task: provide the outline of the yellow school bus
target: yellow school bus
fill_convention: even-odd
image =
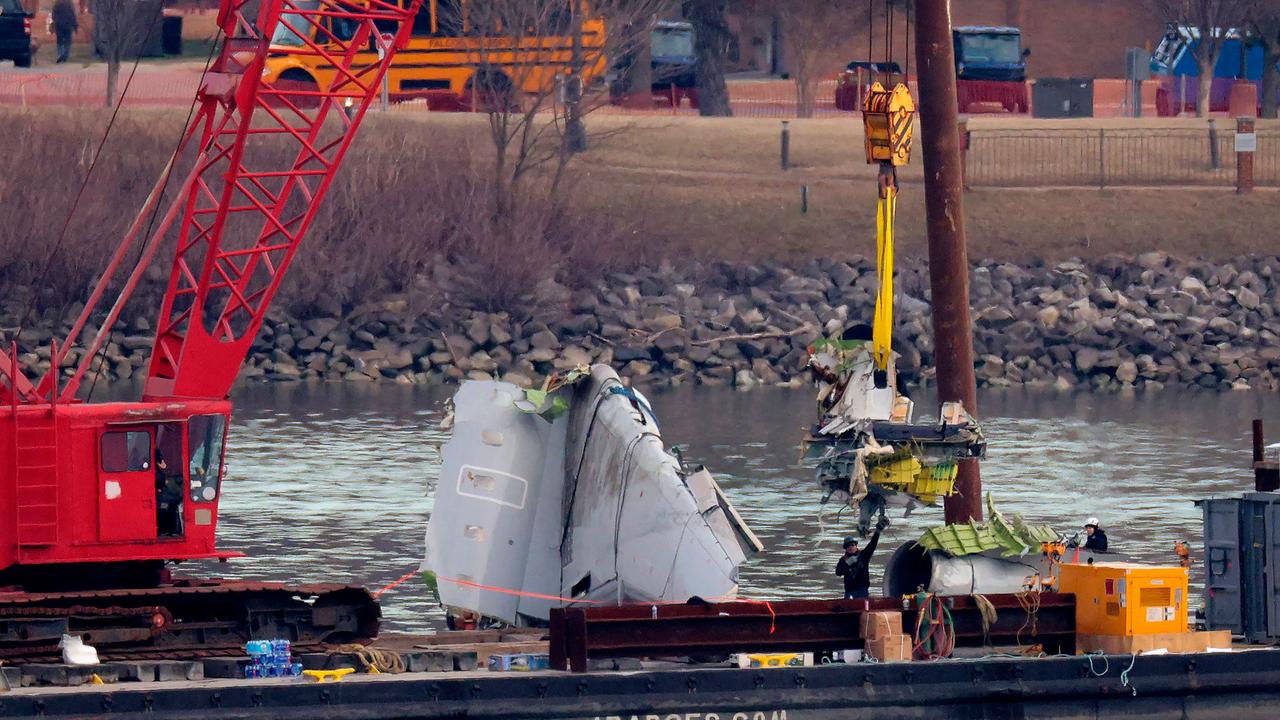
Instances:
[[[519,93],[539,93],[554,88],[558,77],[569,74],[572,58],[572,0],[528,0],[530,7],[540,8],[528,14],[537,24],[514,32],[504,32],[500,22],[485,16],[484,0],[422,0],[407,46],[397,51],[388,74],[388,93],[394,102],[423,97],[433,109],[475,109],[482,102],[492,102],[494,98],[513,101]],[[332,65],[308,50],[299,32],[309,32],[313,41],[318,30],[286,12],[273,38],[263,77],[266,83],[328,87],[336,75]],[[584,9],[582,39],[585,85],[602,76],[608,64],[604,55],[605,23]],[[354,32],[339,18],[326,18],[326,30],[338,37],[350,38]],[[376,50],[371,47],[367,59],[364,52],[357,55],[357,64],[376,61]],[[303,0],[319,7],[320,0]]]

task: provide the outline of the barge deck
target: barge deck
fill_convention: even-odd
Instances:
[[[0,693],[0,717],[165,719],[208,720],[275,718],[286,720],[410,720],[448,718],[567,720],[847,720],[854,717],[951,719],[1074,718],[1273,718],[1280,698],[1280,649],[1174,655],[1067,656],[1043,658],[1006,656],[927,662],[840,664],[812,667],[749,669],[648,663],[640,670],[574,674],[552,671],[498,674],[484,671],[351,676],[337,683],[318,684],[307,680],[214,680],[56,688],[22,688]]]

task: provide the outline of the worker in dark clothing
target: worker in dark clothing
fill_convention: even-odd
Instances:
[[[155,459],[157,530],[158,535],[162,537],[179,537],[183,535],[182,520],[182,476],[180,470],[171,471],[163,455],[157,452]]]
[[[68,59],[74,34],[78,28],[78,20],[74,0],[55,0],[51,13],[51,25],[56,38],[57,54],[56,63],[64,63]]]
[[[844,538],[844,554],[837,563],[835,574],[843,578],[846,599],[865,598],[869,597],[870,579],[869,568],[882,529],[878,527],[865,549],[860,549],[858,538],[851,536]]]
[[[1108,539],[1106,533],[1100,526],[1098,518],[1091,517],[1086,520],[1084,525],[1086,534],[1086,540],[1083,548],[1096,552],[1108,552]]]

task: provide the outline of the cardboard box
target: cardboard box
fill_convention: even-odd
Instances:
[[[906,634],[893,634],[867,641],[866,654],[881,662],[908,661],[912,659],[912,641]]]
[[[1162,649],[1174,654],[1206,652],[1210,648],[1220,649],[1232,647],[1230,631],[1211,631],[1205,632],[1164,633],[1130,636],[1082,634],[1077,635],[1077,653],[1099,652],[1116,655],[1137,654]]]
[[[903,634],[902,614],[898,611],[876,611],[863,613],[861,617],[861,636],[868,642],[884,637]]]

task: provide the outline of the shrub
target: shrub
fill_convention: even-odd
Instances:
[[[284,282],[277,304],[305,316],[322,297],[350,306],[391,292],[417,295],[424,303],[439,295],[487,309],[522,312],[537,281],[550,276],[569,283],[589,282],[601,272],[628,267],[648,259],[655,249],[642,246],[634,232],[574,203],[576,177],[570,174],[555,198],[528,193],[509,217],[493,217],[486,158],[485,135],[463,124],[371,115],[348,155]],[[174,110],[126,110],[115,125],[59,245],[58,240],[105,126],[101,113],[82,110],[0,110],[8,135],[25,139],[0,154],[0,195],[9,211],[0,227],[0,280],[9,288],[10,316],[23,288],[41,287],[37,312],[65,316],[84,298],[156,181],[181,129],[184,114]],[[172,247],[161,250],[126,318],[153,316],[172,257]],[[453,287],[430,287],[431,265],[444,259],[468,280]],[[254,164],[268,161],[275,149],[255,149]]]

